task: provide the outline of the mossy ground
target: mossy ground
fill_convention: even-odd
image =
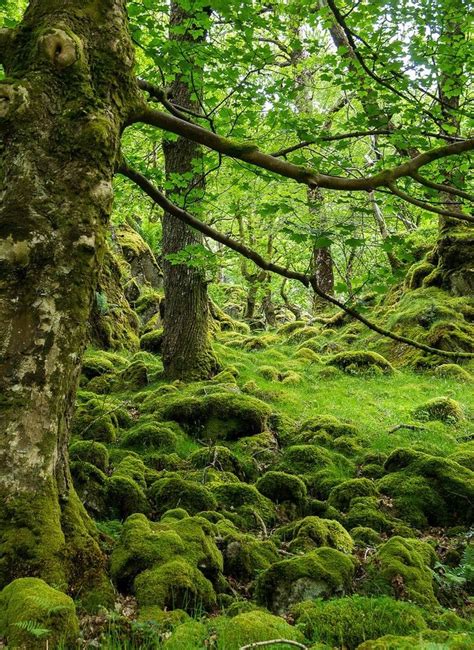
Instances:
[[[250,347],[247,336],[234,330],[217,332],[213,345],[224,370],[213,380],[185,384],[165,381],[159,355],[147,353],[88,351],[70,443],[74,479],[83,502],[99,526],[104,551],[111,556],[111,576],[117,590],[117,602],[135,603],[124,615],[101,612],[100,642],[111,648],[227,649],[280,636],[314,647],[356,647],[390,633],[380,644],[409,643],[412,634],[443,635],[443,647],[467,647],[474,564],[468,548],[474,460],[474,398],[465,373],[395,367],[390,373],[380,370],[380,363],[344,372],[332,364],[336,348],[326,345],[332,338],[314,332],[309,342],[294,335],[299,328],[288,327],[275,334],[253,335]],[[419,414],[441,397],[458,406],[463,417],[419,418]],[[300,354],[307,344],[318,353]],[[339,342],[338,354],[348,348]]]

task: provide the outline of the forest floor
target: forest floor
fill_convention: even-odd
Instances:
[[[277,644],[276,648],[472,648],[474,640],[470,619],[474,577],[472,523],[474,452],[474,400],[470,370],[449,364],[442,371],[397,369],[374,353],[357,351],[357,341],[335,350],[325,344],[327,337],[304,324],[291,324],[272,333],[218,332],[214,346],[224,370],[213,380],[186,384],[165,382],[159,355],[144,351],[133,354],[89,350],[86,354],[71,447],[72,470],[76,488],[90,514],[96,519],[118,593],[114,604],[91,615],[80,601],[82,646],[98,644],[105,648],[143,648],[236,650],[255,642],[282,638],[301,645]]]

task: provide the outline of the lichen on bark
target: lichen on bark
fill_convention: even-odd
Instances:
[[[133,49],[128,31],[125,0],[71,0],[66,4],[57,0],[32,0],[2,59],[7,79],[0,85],[0,274],[0,428],[0,587],[22,574],[37,575],[64,588],[80,589],[103,586],[103,557],[94,538],[93,528],[72,487],[67,455],[68,435],[86,328],[104,248],[106,226],[112,205],[112,180],[119,151],[121,131],[138,96],[133,70]],[[89,571],[81,577],[74,572],[77,559],[86,555]]]

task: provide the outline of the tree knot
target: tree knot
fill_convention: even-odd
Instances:
[[[71,66],[79,60],[82,48],[80,40],[73,33],[67,33],[61,29],[53,29],[39,39],[39,47],[46,57],[57,69],[62,70]]]

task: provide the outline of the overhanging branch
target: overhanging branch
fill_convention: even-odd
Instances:
[[[145,105],[133,115],[130,123],[144,123],[174,133],[227,156],[240,160],[308,186],[341,191],[369,191],[382,187],[387,187],[400,178],[410,176],[425,165],[440,159],[474,150],[474,138],[445,145],[427,151],[418,155],[406,162],[390,169],[383,170],[375,175],[361,178],[347,178],[322,174],[312,168],[294,164],[263,152],[252,142],[240,142],[223,137],[198,125],[163,112],[150,109]]]
[[[275,273],[283,277],[299,281],[306,287],[311,286],[316,294],[325,300],[333,304],[375,332],[383,336],[429,353],[452,358],[474,358],[474,353],[446,351],[431,347],[408,338],[394,333],[381,327],[370,321],[354,309],[324,292],[318,287],[316,278],[272,263],[267,261],[257,252],[241,243],[205,224],[185,210],[175,205],[162,193],[143,175],[122,162],[118,169],[119,173],[128,178],[140,187],[148,196],[168,213],[205,235],[221,243],[252,261],[263,270]]]

